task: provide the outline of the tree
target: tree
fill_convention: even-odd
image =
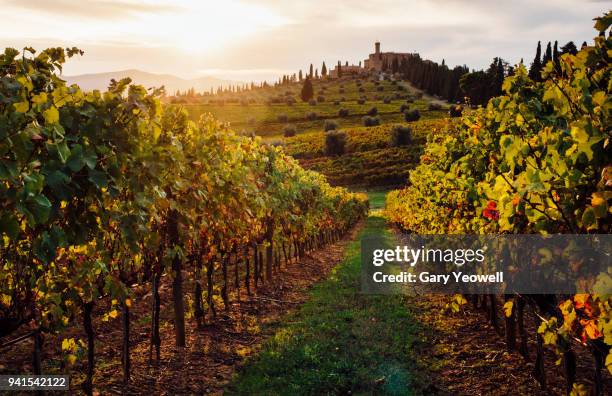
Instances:
[[[303,79],[303,74],[301,69],[300,68],[298,75],[298,80],[301,82]]]
[[[314,78],[317,79],[319,78],[318,69],[319,68],[315,69],[315,74]]]
[[[540,71],[542,67],[541,58],[541,43],[539,40],[538,43],[536,53],[534,60],[531,65],[529,72],[529,76],[532,80],[537,81],[541,80]]]
[[[460,85],[461,89],[470,100],[472,105],[483,105],[488,99],[488,95],[491,85],[489,74],[481,70],[482,71],[476,71],[463,75],[460,80]]]
[[[412,128],[400,125],[396,125],[391,129],[390,147],[396,147],[405,146],[411,144],[412,140]]]
[[[393,73],[397,73],[399,69],[399,63],[397,58],[394,58],[392,62],[391,68]]]
[[[542,65],[543,66],[544,66],[549,62],[553,60],[553,58],[551,44],[552,43],[548,42],[547,45],[545,53],[543,58]]]
[[[313,65],[311,62],[309,69],[309,78],[313,78],[314,74]]]
[[[498,96],[502,94],[502,87],[505,76],[505,67],[503,59],[499,58],[494,58],[490,75],[492,83],[491,91],[488,96],[491,97]]]
[[[326,155],[331,156],[339,156],[344,154],[346,145],[347,137],[345,132],[333,130],[325,133],[325,149]]]
[[[304,81],[303,86],[301,92],[301,97],[302,101],[307,102],[313,98],[314,92],[312,84],[310,78],[306,78]]]
[[[558,42],[556,39],[554,43],[553,53],[553,57],[552,61],[554,62],[555,66],[555,70],[560,71],[560,55],[558,48]]]
[[[573,41],[570,41],[567,43],[562,47],[561,48],[561,54],[569,54],[573,55],[577,54],[578,51],[576,46]]]
[[[326,77],[327,75],[327,68],[325,62],[323,62],[321,70],[321,75],[322,77]]]
[[[342,62],[338,61],[337,68],[337,76],[338,78],[342,77],[342,68],[341,63]]]

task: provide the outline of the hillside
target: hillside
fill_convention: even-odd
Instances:
[[[299,160],[301,165],[324,174],[331,184],[347,186],[354,188],[377,188],[385,186],[396,186],[405,183],[408,172],[417,164],[427,137],[433,130],[440,129],[446,124],[447,108],[442,101],[422,93],[405,81],[388,78],[383,80],[365,77],[346,77],[339,79],[313,79],[314,99],[307,102],[300,100],[301,82],[292,82],[235,93],[231,92],[196,98],[175,97],[171,100],[185,107],[194,120],[209,113],[219,120],[229,123],[231,128],[244,134],[261,136],[270,143],[284,146],[286,152]],[[348,136],[344,155],[328,156],[325,152],[325,130],[336,130],[344,132]],[[390,143],[393,129],[399,126],[410,127],[413,137],[411,144],[395,147]],[[419,120],[406,122],[405,113],[418,110]],[[365,126],[366,120],[374,125]]]

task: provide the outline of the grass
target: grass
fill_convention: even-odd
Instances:
[[[384,209],[385,205],[386,196],[388,192],[388,190],[381,190],[377,191],[376,190],[372,191],[367,191],[368,199],[369,197],[370,209],[373,210],[377,210]]]
[[[417,368],[416,364],[419,346],[419,325],[407,308],[406,297],[401,295],[370,295],[360,294],[360,243],[358,238],[347,247],[344,260],[336,267],[328,279],[315,286],[307,303],[281,323],[273,336],[264,345],[262,351],[242,368],[226,390],[228,395],[281,395],[368,394],[405,395],[421,394],[424,375]],[[390,245],[392,237],[386,228],[384,218],[370,216],[359,238],[382,234]],[[381,193],[374,193],[375,204],[380,205]]]

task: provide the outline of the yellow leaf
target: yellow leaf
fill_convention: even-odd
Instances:
[[[610,373],[612,374],[612,351],[610,352],[609,352],[606,358],[605,363],[606,366]]]
[[[32,97],[32,102],[35,104],[41,104],[46,102],[47,100],[47,94],[44,92],[41,93]]]
[[[67,360],[70,365],[74,365],[77,359],[76,355],[70,354],[67,356]]]
[[[15,110],[19,113],[24,113],[28,111],[29,109],[29,104],[26,100],[25,102],[14,103]]]
[[[582,320],[581,323],[582,324],[587,335],[589,339],[596,339],[602,336],[598,329],[596,321],[592,320]]]
[[[525,120],[521,114],[518,114],[515,121],[517,126],[521,126],[523,125]]]
[[[10,306],[11,304],[12,298],[10,295],[2,294],[0,296],[0,303],[1,303],[6,306]]]
[[[126,299],[125,301],[125,305],[129,308],[131,308],[132,304],[132,303],[131,299]]]
[[[118,312],[117,310],[113,310],[109,312],[109,316],[114,319],[115,318],[117,318],[119,313]]]
[[[576,308],[580,309],[584,308],[587,303],[590,296],[589,294],[583,294],[585,293],[581,294],[576,294],[573,299],[574,299],[574,303],[576,304]]]
[[[74,348],[76,345],[73,338],[67,338],[62,341],[61,349],[65,351],[68,350],[74,350]]]
[[[513,307],[513,300],[510,300],[506,302],[503,307],[504,309],[505,315],[506,317],[510,317],[512,315]]]
[[[588,396],[590,393],[588,389],[585,385],[581,384],[574,383],[571,391],[570,396]]]
[[[43,116],[47,124],[53,124],[58,122],[59,120],[59,114],[58,110],[54,107],[49,108],[43,112]]]
[[[599,193],[593,193],[592,196],[591,201],[591,205],[595,207],[601,205],[605,204],[606,202],[605,197],[604,199],[603,194]]]

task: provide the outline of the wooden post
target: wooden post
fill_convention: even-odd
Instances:
[[[508,317],[504,311],[506,347],[508,351],[512,351],[516,349],[516,337],[515,320],[516,304],[516,300],[514,300],[512,308],[511,315]],[[503,296],[505,302],[512,301],[512,296],[507,294]]]
[[[92,395],[93,389],[94,362],[94,337],[95,337],[91,318],[91,314],[94,306],[94,302],[86,302],[83,306],[83,323],[87,338],[87,346],[88,350],[87,353],[88,361],[86,379],[83,385],[84,392],[88,395]]]
[[[123,333],[122,355],[123,371],[124,376],[123,378],[123,382],[125,389],[128,386],[130,377],[130,360],[129,349],[130,327],[130,317],[129,308],[124,300],[122,305]]]
[[[174,322],[175,330],[175,341],[177,347],[185,347],[185,314],[183,296],[182,261],[176,254],[172,261],[173,281]],[[177,222],[178,214],[177,210],[173,210],[169,213],[168,220],[168,226],[169,246],[174,249],[179,243],[178,220]]]

